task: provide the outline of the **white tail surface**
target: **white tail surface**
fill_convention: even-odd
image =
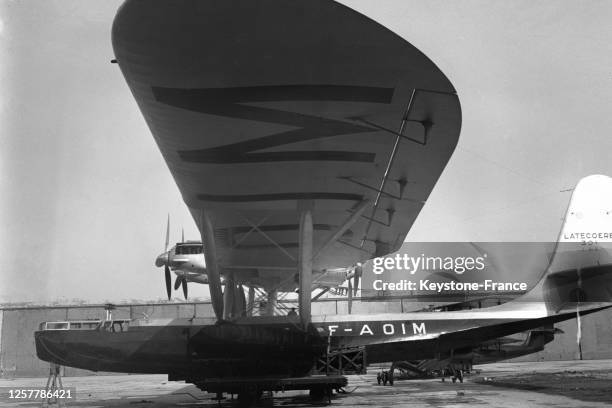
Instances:
[[[580,180],[574,189],[559,237],[559,241],[548,272],[554,272],[572,269],[578,269],[612,263],[610,255],[612,248],[612,178],[601,175],[591,175]]]
[[[591,175],[580,180],[573,191],[561,231],[559,242],[576,242],[583,243],[612,242],[612,178],[602,175]]]
[[[573,191],[557,244],[551,261],[544,278],[530,294],[535,295],[541,294],[546,302],[548,308],[556,312],[573,307],[577,310],[586,303],[609,303],[612,299],[612,178],[601,175],[591,175],[580,180]]]

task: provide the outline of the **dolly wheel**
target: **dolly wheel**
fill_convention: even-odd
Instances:
[[[325,387],[317,386],[319,387],[314,387],[310,388],[309,393],[310,399],[313,401],[319,401],[323,400],[326,396],[326,391]]]
[[[260,400],[262,394],[261,391],[245,391],[238,394],[238,405],[242,407],[248,407],[253,405],[258,401]]]

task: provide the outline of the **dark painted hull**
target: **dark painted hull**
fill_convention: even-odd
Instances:
[[[132,327],[129,331],[117,333],[93,330],[63,330],[39,331],[35,333],[37,354],[40,359],[68,366],[97,371],[107,371],[133,373],[166,373],[176,377],[187,378],[191,376],[206,377],[267,376],[299,376],[307,374],[311,368],[315,358],[324,352],[324,344],[318,335],[308,332],[304,332],[284,326],[272,327],[253,325],[218,324],[208,325],[179,325]]]
[[[178,319],[159,325],[134,326],[123,332],[110,332],[94,330],[59,330],[39,331],[35,333],[37,354],[40,359],[68,366],[98,371],[108,371],[132,373],[167,373],[173,379],[195,380],[205,378],[268,377],[294,377],[309,374],[317,357],[324,357],[328,345],[337,349],[360,346],[365,348],[368,363],[438,358],[442,354],[475,346],[489,340],[548,325],[575,317],[575,310],[553,315],[531,315],[525,310],[512,312],[514,316],[508,316],[501,306],[498,311],[460,312],[447,312],[444,319],[439,313],[392,314],[340,320],[348,316],[325,321],[314,321],[307,332],[302,330],[289,318],[252,318],[234,323],[215,323]],[[609,307],[605,305],[580,312],[586,314]]]

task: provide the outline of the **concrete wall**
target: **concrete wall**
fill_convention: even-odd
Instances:
[[[612,359],[612,309],[602,311],[588,315],[581,318],[581,337],[582,359]],[[577,339],[577,320],[574,319],[556,324],[555,327],[562,330],[564,332],[555,335],[555,340],[547,345],[543,351],[511,360],[512,361],[536,361],[567,360],[580,359],[580,354]]]
[[[105,313],[102,306],[55,306],[51,307],[34,307],[6,308],[0,311],[0,376],[8,377],[15,376],[46,376],[48,372],[48,364],[39,360],[36,356],[33,333],[42,321],[91,319],[103,317]],[[612,309],[590,315],[582,318],[582,355],[584,359],[597,359],[612,358]],[[188,303],[184,304],[140,304],[118,306],[114,313],[114,318],[138,318],[147,317],[151,318],[204,317],[213,316],[212,306],[208,303]],[[517,359],[521,361],[564,360],[579,358],[576,336],[576,321],[573,320],[556,325],[565,333],[556,335],[556,339],[546,347],[544,351]],[[363,313],[404,312],[418,310],[429,305],[422,303],[417,303],[398,299],[385,302],[353,302],[353,313]],[[313,303],[313,315],[347,313],[347,304],[345,300],[323,301]],[[66,376],[93,374],[90,372],[66,367]],[[289,303],[288,307],[295,306]]]

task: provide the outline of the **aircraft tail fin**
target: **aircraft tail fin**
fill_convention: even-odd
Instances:
[[[544,300],[549,310],[557,312],[563,309],[576,308],[577,304],[612,303],[612,178],[601,175],[591,175],[580,180],[573,191],[552,258],[544,277],[532,291],[527,294],[527,298],[537,296]]]

